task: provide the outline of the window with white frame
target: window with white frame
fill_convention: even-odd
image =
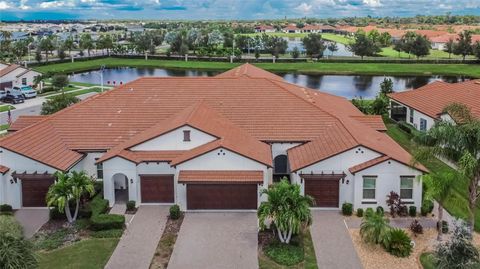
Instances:
[[[403,199],[413,199],[413,183],[414,177],[412,176],[401,176],[400,179],[400,198]]]
[[[376,181],[377,177],[375,176],[364,176],[363,179],[363,199],[374,200],[376,196],[375,194],[376,192]]]
[[[420,118],[420,131],[426,131],[427,129],[427,120],[422,118]]]
[[[409,108],[409,119],[410,123],[413,123],[414,121],[414,110],[411,108]]]
[[[96,165],[97,171],[97,179],[103,179],[103,163],[99,163]],[[99,158],[95,158],[96,162],[98,159]]]

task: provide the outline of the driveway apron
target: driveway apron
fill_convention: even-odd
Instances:
[[[363,268],[357,254],[346,226],[343,220],[343,216],[337,211],[319,211],[316,210],[312,211],[313,223],[310,229],[317,259],[318,268],[339,269],[359,269]]]
[[[204,268],[214,269],[217,268],[233,268],[237,269],[246,268],[250,269],[254,268],[258,268],[258,255],[257,251],[258,241],[258,222],[256,213],[195,213],[187,212],[183,222],[168,266],[169,269]]]
[[[124,268],[147,269],[150,265],[153,256],[166,224],[168,213],[168,206],[152,205],[141,205],[138,209],[133,219],[126,229],[105,268],[113,269]]]
[[[25,238],[31,238],[49,219],[49,209],[47,208],[29,209],[25,208],[21,208],[15,212],[14,216],[19,222],[23,228]]]

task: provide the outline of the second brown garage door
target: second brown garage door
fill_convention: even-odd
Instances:
[[[187,209],[257,209],[257,184],[187,184]]]
[[[140,175],[141,193],[141,199],[142,203],[174,203],[174,175]]]
[[[339,207],[339,179],[329,179],[313,178],[305,179],[305,194],[313,197],[316,203],[314,206],[317,207],[335,207],[335,208]]]
[[[30,177],[26,176],[21,178],[22,190],[22,207],[46,207],[47,205],[46,200],[46,196],[49,188],[54,182],[54,177],[50,175],[43,176],[33,175]]]

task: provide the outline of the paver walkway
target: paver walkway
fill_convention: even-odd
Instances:
[[[258,221],[256,213],[195,213],[187,212],[182,224],[168,267],[170,269],[204,268],[213,269],[219,268],[250,269],[258,268]]]
[[[339,269],[359,269],[363,268],[355,249],[346,226],[343,220],[343,216],[337,211],[321,211],[316,210],[312,211],[313,223],[311,227],[311,234],[315,250],[317,260],[318,268]]]
[[[138,209],[133,219],[125,231],[105,268],[117,269],[121,268],[144,269],[148,269],[157,246],[165,227],[168,215],[168,206],[152,205],[141,205]]]
[[[27,238],[31,238],[49,219],[49,209],[45,208],[31,209],[21,208],[15,212],[14,217],[19,221],[23,228],[24,232],[24,236]]]

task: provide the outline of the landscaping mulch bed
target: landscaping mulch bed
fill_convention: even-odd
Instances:
[[[169,261],[173,251],[174,246],[184,218],[184,213],[181,213],[180,217],[176,220],[168,218],[166,225],[161,238],[157,246],[157,248],[151,262],[150,269],[162,269],[167,268]]]
[[[419,262],[419,258],[422,253],[432,248],[437,243],[436,239],[437,231],[434,229],[424,229],[423,233],[415,237],[409,229],[405,229],[415,243],[415,247],[411,255],[405,258],[400,258],[390,254],[379,245],[373,245],[364,243],[360,236],[359,229],[349,229],[349,232],[358,255],[365,269],[382,269],[386,268],[407,269],[422,268]]]
[[[83,219],[79,219],[75,224],[70,224],[64,220],[50,220],[41,227],[39,231],[35,234],[33,238],[31,239],[36,249],[42,251],[47,251],[66,246],[81,240],[85,238],[89,237],[89,232],[85,228],[85,221],[88,221]]]

